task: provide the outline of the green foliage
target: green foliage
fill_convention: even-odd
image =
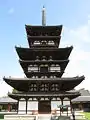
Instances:
[[[18,92],[15,88],[14,90],[13,88],[12,93],[17,93]]]
[[[86,119],[90,120],[90,112],[84,112],[84,114],[86,118]]]
[[[4,119],[4,114],[0,114],[0,120],[3,119]]]
[[[0,105],[0,112],[2,109],[2,105]]]

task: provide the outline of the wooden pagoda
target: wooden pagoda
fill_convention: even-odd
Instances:
[[[45,18],[43,18],[42,25],[43,26],[37,26],[25,25],[27,35],[28,45],[29,43],[29,48],[15,47],[17,53],[19,57],[19,61],[22,68],[26,76],[27,77],[23,78],[4,77],[5,82],[18,91],[15,93],[10,93],[8,94],[10,97],[15,99],[18,100],[18,105],[22,98],[24,98],[26,102],[26,115],[27,113],[28,100],[34,101],[34,100],[38,101],[38,112],[41,113],[50,113],[51,111],[51,101],[56,100],[61,101],[61,102],[63,106],[63,100],[66,96],[70,100],[80,95],[80,93],[75,91],[74,92],[70,91],[72,90],[79,84],[84,80],[84,76],[80,76],[63,78],[62,76],[69,61],[69,56],[73,48],[74,47],[59,48],[60,42],[61,37],[62,25],[54,26],[46,26],[45,23]],[[45,17],[44,12],[43,10],[43,17]]]

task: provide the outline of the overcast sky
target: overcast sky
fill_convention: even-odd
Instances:
[[[18,57],[15,50],[15,45],[25,47],[29,46],[26,37],[25,24],[36,25],[41,25],[42,20],[41,17],[42,17],[41,12],[43,5],[45,6],[46,10],[46,17],[47,25],[58,25],[62,24],[63,25],[62,38],[60,43],[60,47],[64,47],[73,45],[74,48],[72,52],[70,57],[70,61],[63,76],[71,77],[85,75],[86,79],[77,87],[77,89],[84,88],[90,90],[90,0],[1,0],[0,3],[0,96],[2,96],[6,95],[9,90],[10,92],[12,88],[10,86],[3,82],[3,76],[9,77],[7,76],[18,77],[22,77],[24,76],[23,71],[18,61]]]

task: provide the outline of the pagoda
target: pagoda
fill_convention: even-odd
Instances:
[[[63,48],[60,48],[60,41],[61,37],[62,25],[52,26],[47,26],[46,23],[45,9],[43,6],[42,13],[42,24],[41,26],[37,26],[25,25],[26,32],[27,34],[27,38],[29,46],[28,48],[18,47],[15,46],[16,51],[19,57],[19,62],[26,76],[27,77],[22,78],[4,77],[4,81],[15,89],[17,90],[17,92],[7,94],[12,98],[18,100],[18,113],[21,109],[20,106],[20,102],[24,100],[25,102],[25,106],[23,110],[25,110],[25,114],[29,113],[28,112],[28,105],[29,101],[38,101],[38,113],[51,113],[51,101],[61,101],[62,106],[63,104],[64,98],[68,98],[70,102],[71,107],[72,107],[71,100],[76,97],[80,95],[80,93],[76,91],[72,91],[74,88],[84,80],[84,76],[68,77],[62,77],[63,74],[67,65],[69,62],[69,57],[71,52],[73,48],[72,46]]]

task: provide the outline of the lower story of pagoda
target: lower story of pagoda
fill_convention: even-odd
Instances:
[[[9,97],[13,98],[14,99],[18,100],[18,108],[17,113],[20,114],[45,114],[56,113],[56,111],[59,111],[60,116],[61,115],[61,111],[62,113],[64,108],[67,112],[68,115],[68,109],[71,113],[72,111],[72,105],[71,101],[74,97],[75,98],[81,94],[78,92],[73,91],[72,93],[72,91],[70,92],[53,93],[51,94],[47,93],[43,94],[45,93],[39,94],[41,93],[36,94],[24,93],[14,93],[10,94],[9,92]],[[58,104],[54,110],[53,108],[53,102],[56,102],[54,101],[58,102]],[[30,103],[34,102],[34,104],[33,105]],[[35,109],[32,107],[35,106]]]

